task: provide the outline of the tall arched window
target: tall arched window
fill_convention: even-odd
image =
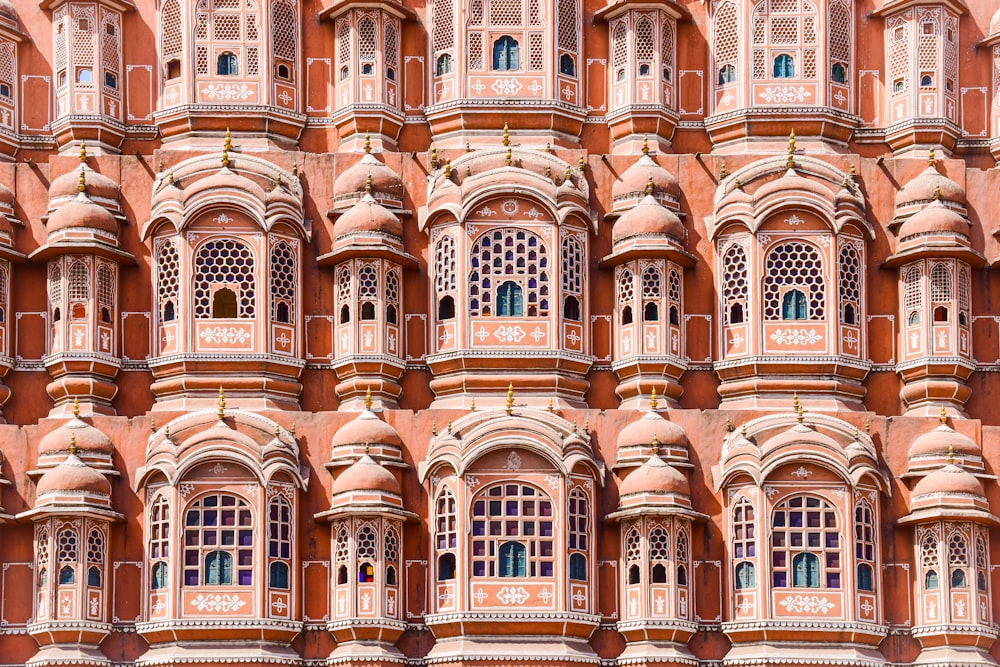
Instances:
[[[732,552],[735,565],[734,572],[734,581],[736,589],[748,589],[755,587],[755,565],[757,541],[754,509],[752,503],[746,498],[741,498],[732,509]]]
[[[454,55],[453,51],[455,42],[454,0],[434,0],[429,11],[431,19],[431,47],[434,54],[436,65],[436,71],[439,76],[452,72]]]
[[[293,79],[297,57],[297,18],[294,4],[288,0],[275,0],[271,6],[272,55],[278,68],[285,67],[283,79]]]
[[[520,69],[520,47],[517,41],[513,37],[505,35],[499,38],[493,43],[492,56],[492,69],[495,71],[510,71]]]
[[[969,548],[969,536],[956,528],[948,537],[947,547],[950,583],[952,589],[961,589],[968,588]]]
[[[514,314],[518,312],[516,298],[520,292],[521,314],[528,317],[547,317],[550,307],[550,270],[547,249],[540,237],[529,231],[513,228],[490,230],[477,238],[470,253],[469,294],[470,314],[474,316],[498,315],[502,288],[506,285],[505,301],[507,312]]]
[[[268,534],[269,586],[278,589],[286,589],[290,588],[289,575],[289,563],[291,559],[293,518],[292,517],[292,508],[288,501],[280,495],[276,495],[268,504]]]
[[[729,325],[745,323],[749,316],[747,310],[749,291],[747,254],[745,249],[739,243],[734,243],[724,252],[722,264],[723,268],[722,301],[724,308],[723,318],[725,323]]]
[[[773,78],[793,78],[796,76],[795,71],[795,62],[793,56],[786,54],[781,54],[776,57],[773,62]]]
[[[753,68],[753,79],[768,79],[800,78],[810,80],[817,78],[817,57],[819,49],[819,16],[812,0],[760,0],[754,5],[751,21]]]
[[[210,240],[199,247],[194,258],[194,313],[197,318],[220,317],[214,313],[232,313],[231,317],[242,318],[254,318],[256,311],[256,280],[254,266],[254,254],[250,247],[241,241],[223,238]],[[232,293],[217,297],[218,293],[224,291]],[[224,310],[216,311],[216,305]]]
[[[489,487],[477,494],[472,505],[472,577],[524,576],[533,578],[554,576],[555,552],[554,518],[552,501],[544,492],[533,486],[514,483],[500,483]],[[519,564],[519,558],[523,558],[523,569]]]
[[[278,241],[272,245],[270,261],[271,299],[272,319],[277,322],[289,323],[294,321],[294,307],[295,287],[297,275],[295,251],[288,242]]]
[[[106,546],[104,533],[95,527],[90,530],[88,535],[87,546],[87,585],[93,587],[99,587],[102,585],[104,568],[106,559]]]
[[[848,242],[841,246],[839,254],[839,278],[841,313],[841,323],[851,325],[861,325],[861,262],[859,254],[854,245]]]
[[[157,293],[159,301],[158,305],[161,321],[166,322],[173,321],[176,317],[176,312],[180,281],[180,261],[176,246],[171,240],[162,244],[156,259]]]
[[[905,324],[911,326],[920,324],[922,320],[923,302],[923,292],[921,284],[921,272],[919,266],[912,266],[905,272],[903,281],[904,295],[904,302]]]
[[[717,84],[721,87],[735,82],[739,63],[739,27],[738,12],[734,2],[727,1],[720,4],[713,15],[713,54],[717,76]]]
[[[260,72],[262,33],[258,0],[244,0],[238,3],[231,0],[197,0],[194,29],[195,55],[195,72],[199,75],[233,76],[238,75],[253,77],[259,76]]]
[[[823,587],[837,589],[841,587],[842,558],[837,515],[833,505],[824,499],[809,495],[797,495],[781,501],[772,514],[772,583],[775,588],[796,587]]]
[[[868,501],[862,500],[855,507],[855,558],[857,565],[857,590],[871,592],[875,591],[875,577],[876,555],[874,511]]]
[[[457,278],[456,267],[457,257],[454,237],[446,234],[441,236],[435,247],[434,260],[434,287],[438,301],[439,321],[453,318],[455,314],[454,299],[457,289]],[[446,298],[448,300],[447,307],[444,306]]]
[[[379,283],[377,271],[373,265],[363,265],[358,272],[358,298],[361,320],[375,320],[376,306],[379,296]]]
[[[656,526],[648,534],[648,562],[650,570],[650,583],[668,583],[668,569],[670,565],[670,536],[662,526]]]
[[[355,554],[358,565],[358,575],[357,582],[362,583],[371,583],[375,581],[380,546],[377,532],[372,524],[366,523],[361,527],[356,536],[355,545]]]
[[[574,487],[569,495],[568,510],[568,538],[567,549],[570,554],[570,580],[583,581],[588,580],[587,567],[587,555],[590,550],[589,531],[590,519],[588,498],[580,487]]]
[[[822,257],[815,246],[801,241],[788,241],[777,245],[768,252],[765,262],[763,286],[763,301],[765,320],[798,319],[821,320],[825,318],[825,284]],[[798,292],[799,296],[787,296]]]
[[[238,57],[232,51],[226,51],[217,56],[216,74],[220,76],[239,76],[239,64]]]
[[[111,265],[102,262],[98,264],[97,275],[97,303],[99,320],[103,323],[110,324],[114,320],[115,302],[115,281],[114,271]]]
[[[952,275],[951,267],[943,263],[938,263],[931,268],[930,283],[931,304],[933,308],[933,318],[935,322],[951,322],[951,304],[954,294]]]
[[[161,7],[158,14],[160,22],[160,53],[161,63],[165,70],[165,77],[167,81],[180,76],[180,61],[183,49],[181,10],[179,0],[166,0]]]
[[[255,527],[250,506],[245,500],[232,494],[216,493],[203,496],[191,503],[185,512],[184,531],[183,586],[226,585],[253,586],[254,561],[253,557]]]
[[[149,559],[153,562],[150,580],[150,587],[154,590],[166,588],[168,581],[168,564],[170,557],[170,542],[171,536],[169,506],[166,498],[160,494],[153,502],[149,511]]]
[[[939,543],[939,537],[933,532],[928,531],[921,540],[920,545],[920,563],[922,570],[922,578],[924,590],[934,590],[939,588],[940,584],[939,574],[940,566]]]
[[[384,533],[384,558],[383,563],[385,571],[384,579],[386,584],[390,586],[397,586],[397,577],[396,573],[399,565],[399,538],[395,529],[389,526]]]
[[[829,4],[828,18],[828,51],[830,62],[830,75],[833,82],[843,84],[847,84],[850,70],[852,29],[853,13],[846,2],[835,0]]]
[[[642,555],[641,536],[638,530],[634,525],[627,530],[625,537],[625,565],[627,573],[627,581],[629,585],[642,583],[641,569],[640,563]]]
[[[617,296],[618,314],[622,325],[632,324],[634,320],[634,295],[635,291],[634,278],[634,274],[630,270],[622,268],[619,273],[616,285],[617,289]]]
[[[585,261],[583,246],[579,239],[572,235],[567,235],[561,241],[561,258],[562,262],[561,279],[562,292],[564,301],[563,314],[566,319],[576,321],[581,319],[580,305],[582,296]]]
[[[456,504],[455,498],[450,489],[445,487],[440,493],[435,504],[435,538],[435,550],[437,554],[437,580],[451,580],[456,578],[457,523]]]
[[[79,550],[79,534],[75,528],[69,526],[60,529],[57,534],[56,553],[56,559],[58,566],[58,585],[71,585],[76,583],[76,572]]]
[[[334,525],[336,537],[334,549],[334,565],[336,569],[336,579],[337,585],[347,585],[349,582],[349,564],[351,549],[350,536],[346,522],[341,522]]]
[[[660,319],[660,315],[662,307],[663,287],[663,278],[662,273],[656,266],[649,266],[644,271],[642,277],[642,290],[643,322],[658,322]]]

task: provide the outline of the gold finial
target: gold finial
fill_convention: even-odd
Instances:
[[[366,456],[370,454],[370,443],[365,442],[364,447],[364,453]]]
[[[739,179],[737,178],[735,179],[734,180],[734,189],[738,190],[742,189],[742,185]]]
[[[864,424],[864,430],[866,434],[866,435],[870,435],[871,427],[871,422],[870,418],[866,416],[866,418]]]
[[[372,178],[370,172],[366,179],[365,186],[365,190],[366,194],[371,194],[373,189],[372,186]]]
[[[798,423],[802,424],[804,420],[804,411],[798,397],[797,392],[793,394],[793,411],[795,412]]]
[[[503,130],[502,141],[502,145],[506,147],[510,146],[508,123],[507,125],[506,121]]]
[[[955,450],[953,444],[949,444],[948,451],[948,463],[954,465],[955,459]]]
[[[933,195],[933,199],[936,201],[940,201],[941,199],[941,194],[940,185],[936,185],[935,188]]]
[[[452,421],[453,420],[449,419],[447,425],[447,433],[450,434],[452,433]]]
[[[645,195],[652,196],[654,192],[654,186],[651,174],[648,178],[647,183],[645,189]]]
[[[936,166],[936,160],[934,148],[930,148],[928,155],[928,163],[930,167],[935,168]]]
[[[86,175],[85,170],[83,166],[81,166],[79,177],[78,190],[81,194],[86,191]]]
[[[169,421],[164,427],[164,435],[165,439],[170,439],[170,426]]]
[[[552,153],[551,142],[547,142],[545,148],[545,152],[550,154]]]
[[[172,185],[173,184],[175,179],[173,170],[171,169],[168,173],[168,183]]]
[[[651,391],[650,402],[649,400],[650,411],[656,412],[658,400],[655,386]]]
[[[220,420],[224,420],[224,416],[226,404],[224,389],[221,385],[219,389],[218,400],[218,416]]]
[[[430,156],[430,166],[432,170],[437,170],[439,165],[438,160],[436,148],[432,146]]]
[[[295,435],[297,422],[293,420],[293,421],[289,430],[291,436],[294,440]]]
[[[658,456],[659,452],[660,444],[658,440],[658,437],[654,434],[652,438],[651,444],[652,448],[652,452],[654,456]]]
[[[508,415],[512,415],[512,410],[514,403],[514,388],[512,382],[508,386],[506,402],[506,412]]]
[[[857,174],[856,166],[852,163],[850,166],[849,174],[852,181],[856,178]]]
[[[584,419],[583,432],[585,434],[589,434],[590,428],[589,421],[589,417],[588,417]]]
[[[69,449],[69,453],[75,456],[77,452],[77,447],[75,433],[70,435]]]
[[[948,421],[947,413],[946,409],[943,404],[940,409],[939,420],[942,425],[947,425]]]
[[[446,159],[445,164],[445,169],[444,174],[446,179],[451,179],[451,175],[452,173],[451,168],[451,164],[450,159]]]
[[[298,178],[299,174],[298,166],[297,163],[293,163],[292,168],[292,173],[294,177]]]
[[[470,409],[471,413],[476,411],[476,406],[475,399],[474,396],[471,400],[470,405]]]
[[[280,188],[283,184],[283,182],[281,174],[279,173],[276,178],[276,186]]]
[[[221,159],[223,167],[228,168],[230,164],[229,153],[232,150],[231,133],[227,127]]]
[[[279,423],[275,423],[275,427],[274,432],[275,438],[280,439],[281,432],[281,428]]]
[[[564,182],[571,181],[572,175],[572,169],[571,165],[567,164],[565,172],[565,175]]]
[[[546,165],[545,170],[545,175],[547,178],[551,178],[551,167],[550,165]]]
[[[85,142],[81,142],[79,152],[80,162],[84,164],[87,160],[87,153],[86,146]]]
[[[578,161],[578,165],[581,172],[585,171],[587,164],[583,154],[581,154]]]
[[[554,402],[553,398],[550,397],[549,401],[548,402],[547,411],[551,413],[552,412],[554,411]]]
[[[730,418],[728,417],[727,416],[725,424],[725,428],[724,426],[726,432],[729,433],[733,432],[734,428],[733,424]]]
[[[508,146],[506,151],[505,158],[505,165],[509,167],[512,163],[512,151],[510,147]]]
[[[150,428],[153,433],[157,430],[156,425],[156,423],[155,414],[150,416]]]
[[[574,420],[573,425],[573,433],[577,433],[578,429],[578,425],[576,420]]]
[[[371,153],[371,146],[370,135],[366,134],[364,138],[364,151],[367,155]]]
[[[158,162],[157,166],[157,170],[158,172],[162,172],[164,170],[165,166],[164,162],[161,158]]]
[[[74,418],[80,418],[80,409],[78,397],[74,396],[73,403],[73,414]]]
[[[793,169],[795,165],[794,161],[795,145],[795,133],[793,128],[790,132],[787,153],[786,167],[789,169]]]
[[[719,174],[719,179],[720,181],[724,180],[728,177],[728,173],[726,163],[724,160],[721,163]]]
[[[744,424],[741,424],[741,435],[743,439],[747,439],[747,428],[746,423],[742,423]]]
[[[431,430],[432,432],[432,436],[436,436],[437,435],[437,431],[436,420],[432,420]]]
[[[853,429],[853,437],[855,442],[859,441],[860,435],[859,429],[855,426]]]
[[[365,408],[368,411],[370,411],[372,406],[372,394],[370,385],[366,390],[364,402]]]
[[[649,152],[648,137],[644,136],[642,146],[642,153],[644,156],[648,156]]]

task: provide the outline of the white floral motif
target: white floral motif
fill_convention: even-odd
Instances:
[[[220,475],[226,472],[228,468],[221,463],[217,463],[209,470],[215,475]]]
[[[179,486],[179,491],[182,497],[186,498],[189,494],[193,492],[195,488],[193,483],[181,483]]]
[[[543,603],[547,605],[554,595],[548,588],[544,588],[538,593],[538,597],[542,600]]]
[[[526,335],[525,331],[519,326],[502,326],[504,325],[498,327],[494,333],[494,335],[499,341],[508,343],[512,342],[517,343]]]
[[[769,86],[759,93],[759,97],[767,103],[776,103],[805,102],[812,95],[810,91],[802,86],[779,86],[773,87]]]
[[[220,594],[200,594],[191,600],[191,605],[198,611],[221,612],[229,612],[236,611],[243,607],[246,603],[238,595]]]
[[[211,83],[201,89],[201,94],[211,100],[225,100],[229,101],[233,100],[244,101],[256,95],[254,89],[244,84],[221,84]]]
[[[790,474],[794,476],[800,477],[804,479],[813,473],[805,467],[806,466],[801,466]]]
[[[468,475],[464,477],[466,486],[469,490],[474,490],[479,484],[479,480],[477,476],[472,475]]]
[[[511,451],[507,458],[506,465],[506,470],[520,470],[522,463],[522,459],[515,451]]]
[[[530,594],[521,586],[505,586],[500,589],[497,595],[498,600],[503,604],[508,605],[516,604],[519,605],[523,604],[530,598]]]
[[[548,475],[544,477],[544,480],[549,487],[554,491],[558,489],[560,481],[559,477],[555,475]]]
[[[515,214],[518,210],[519,206],[517,201],[513,199],[508,199],[503,202],[501,206],[501,210],[506,214],[511,215]]]
[[[245,329],[238,327],[220,327],[207,327],[200,332],[200,337],[207,343],[237,343],[242,344],[246,342],[251,336],[250,332]]]
[[[500,78],[495,81],[491,86],[492,90],[499,95],[515,95],[520,92],[523,86],[517,79],[512,78],[508,79]]]
[[[811,345],[823,340],[823,336],[814,329],[791,329],[776,329],[770,336],[771,340],[779,344],[800,345]]]
[[[490,217],[495,215],[495,211],[488,206],[485,206],[476,213],[484,217]]]
[[[826,614],[836,606],[826,598],[814,595],[796,595],[789,596],[779,602],[787,611],[798,613],[818,613]]]
[[[801,218],[796,214],[793,213],[790,217],[785,219],[785,223],[794,226],[802,224],[806,221]]]

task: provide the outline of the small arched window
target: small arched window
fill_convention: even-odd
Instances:
[[[784,294],[782,298],[782,320],[802,320],[807,319],[807,301],[805,293],[801,290],[797,289],[791,289]]]
[[[846,84],[847,75],[846,66],[843,64],[838,62],[833,64],[831,68],[831,80],[836,83],[842,84]]]
[[[497,294],[497,315],[503,317],[518,317],[523,316],[523,303],[522,290],[521,286],[512,281],[506,281],[500,285]]]
[[[508,35],[504,35],[497,39],[493,45],[493,70],[498,71],[513,71],[519,69],[519,44],[514,38]]]
[[[755,567],[753,563],[747,562],[741,562],[736,566],[735,573],[735,583],[736,589],[750,589],[755,587]]]
[[[631,306],[625,306],[622,310],[622,324],[631,324],[633,321],[633,312]]]
[[[560,58],[560,73],[569,76],[575,76],[575,62],[573,58],[570,54],[562,54]]]
[[[232,585],[232,572],[233,568],[232,555],[224,551],[211,551],[205,557],[203,579],[204,585]]]
[[[583,554],[575,553],[571,555],[569,563],[569,576],[571,580],[580,581],[587,581],[587,569],[586,558]]]
[[[93,83],[93,71],[89,68],[79,68],[77,71],[77,83]]]
[[[872,567],[866,563],[860,563],[857,568],[858,590],[870,592],[874,591],[874,583]]]
[[[59,585],[68,585],[75,584],[75,568],[70,565],[64,565],[59,572]]]
[[[652,583],[667,583],[667,571],[665,565],[658,563],[653,566],[651,572],[651,579]]]
[[[727,85],[736,81],[736,69],[734,65],[730,64],[727,64],[719,69],[718,78],[718,86]]]
[[[855,325],[856,323],[856,317],[855,310],[853,304],[845,304],[843,310],[843,314],[844,324]]]
[[[574,296],[567,296],[564,300],[564,310],[563,315],[565,319],[573,321],[580,321],[581,316],[580,309],[580,301]]]
[[[438,320],[447,320],[455,317],[455,305],[454,298],[449,295],[444,297],[439,300],[438,309]]]
[[[280,323],[289,323],[289,305],[283,301],[276,304],[275,309],[275,320]]]
[[[289,589],[289,569],[287,563],[276,561],[270,564],[269,571],[269,586],[276,589]]]
[[[526,549],[525,545],[519,542],[506,542],[500,545],[498,556],[498,577],[522,577],[526,576]]]
[[[676,581],[677,585],[683,586],[687,585],[686,568],[684,565],[677,565],[677,577]]]
[[[949,308],[945,306],[936,306],[933,313],[935,322],[949,322]]]
[[[151,588],[154,590],[158,590],[166,588],[168,584],[168,568],[167,563],[160,561],[153,565],[151,576]]]
[[[795,78],[795,65],[793,57],[787,54],[780,54],[773,60],[773,78]]]
[[[340,316],[340,323],[342,324],[350,322],[350,309],[349,305],[345,304],[341,307]]]
[[[629,569],[628,584],[636,584],[640,583],[640,567],[636,564],[632,564]]]
[[[375,571],[373,565],[370,563],[366,562],[359,565],[358,576],[358,583],[372,583],[375,579]]]
[[[375,304],[371,302],[366,302],[361,304],[360,315],[360,320],[366,321],[375,320],[376,318]]]
[[[228,319],[237,317],[237,300],[236,293],[232,290],[228,288],[220,288],[213,294],[212,301],[212,317],[218,319]]]
[[[216,73],[220,76],[237,76],[239,72],[238,58],[233,52],[227,51],[220,54],[217,59],[217,64]]]
[[[960,568],[958,569],[954,569],[951,574],[951,587],[963,589],[968,587],[968,581],[966,571]]]
[[[452,72],[453,67],[452,56],[446,53],[439,56],[437,60],[436,71],[437,75],[443,75]]]
[[[167,80],[171,80],[179,78],[181,75],[181,63],[179,59],[172,59],[166,63],[166,73],[165,75]]]
[[[939,586],[939,580],[938,573],[934,570],[929,570],[925,573],[924,582],[924,586],[925,590],[936,590]]]
[[[744,310],[742,304],[738,303],[733,303],[730,308],[729,315],[729,324],[740,324],[744,322]]]
[[[101,571],[99,567],[95,566],[91,566],[88,570],[87,585],[93,587],[101,587]]]
[[[338,569],[337,581],[338,585],[348,583],[348,571],[346,565],[340,565]]]
[[[654,322],[659,320],[659,305],[653,302],[649,302],[645,304],[643,311],[643,317],[645,322]]]
[[[276,69],[276,76],[281,79],[286,80],[290,80],[290,68],[285,64],[279,64]]]
[[[456,573],[456,563],[455,554],[451,553],[444,553],[439,556],[437,570],[437,578],[442,581],[455,579]]]
[[[163,311],[163,320],[166,322],[172,321],[176,318],[175,309],[175,305],[171,300],[165,303]]]
[[[820,569],[819,558],[814,554],[806,552],[795,555],[792,560],[793,578],[793,587],[804,587],[815,588],[820,587]]]

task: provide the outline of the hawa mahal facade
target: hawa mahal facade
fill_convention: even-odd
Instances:
[[[996,667],[1000,419],[990,406],[1000,393],[1000,200],[1000,12],[987,0],[591,0],[16,0],[0,0],[0,666],[50,667],[327,666],[344,667]]]

